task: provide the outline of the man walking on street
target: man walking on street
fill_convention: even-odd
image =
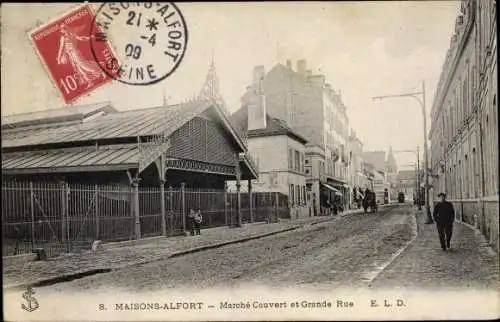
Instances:
[[[435,205],[433,216],[436,223],[440,241],[441,247],[444,251],[450,248],[450,243],[452,235],[453,229],[453,225],[455,218],[455,214],[454,209],[452,204],[446,200],[446,193],[440,193],[437,197],[441,197],[441,201]]]

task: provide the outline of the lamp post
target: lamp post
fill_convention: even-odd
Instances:
[[[431,215],[429,203],[429,177],[428,173],[429,169],[428,162],[428,155],[427,132],[426,105],[425,104],[426,97],[425,94],[425,83],[423,80],[422,85],[422,90],[420,91],[389,95],[382,96],[378,96],[371,98],[374,100],[381,100],[389,98],[406,97],[411,97],[417,100],[421,106],[423,118],[424,145],[424,157],[425,193],[425,200],[427,219],[426,224],[432,224],[433,220]]]

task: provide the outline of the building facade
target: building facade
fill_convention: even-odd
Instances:
[[[356,204],[354,205],[359,206],[359,201],[364,198],[363,192],[369,187],[369,183],[368,178],[364,172],[363,163],[363,144],[355,131],[351,129],[351,133],[349,137],[350,158],[351,162],[350,162],[348,174],[349,174],[348,181],[348,185],[352,187],[352,191],[351,204]]]
[[[231,116],[231,122],[246,138],[249,152],[258,164],[259,177],[251,182],[253,190],[260,191],[279,192],[288,196],[290,210],[292,218],[304,217],[309,216],[309,212],[306,181],[305,157],[307,140],[287,125],[284,121],[270,116],[267,112],[267,100],[264,94],[262,79],[264,75],[264,68],[260,66],[254,69],[253,81],[242,98],[242,107]]]
[[[314,75],[307,69],[306,60],[299,60],[295,72],[290,61],[286,65],[276,64],[267,74],[263,72],[263,67],[258,68],[261,72],[263,88],[269,116],[282,120],[292,129],[303,135],[309,141],[306,150],[306,160],[312,168],[308,179],[308,186],[319,207],[326,204],[326,200],[333,199],[347,208],[350,202],[350,190],[347,184],[349,161],[349,135],[348,131],[349,125],[345,106],[342,101],[340,92],[334,90],[325,80],[325,75]],[[313,170],[318,165],[318,171]]]
[[[498,122],[497,89],[496,7],[495,1],[489,0],[482,1],[473,0],[462,2],[460,15],[456,19],[454,32],[441,74],[431,112],[431,129],[429,135],[431,143],[432,197],[437,198],[438,192],[445,191],[455,205],[457,218],[480,228],[493,246],[498,250],[499,235],[498,182]]]

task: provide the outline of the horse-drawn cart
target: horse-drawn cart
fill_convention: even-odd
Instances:
[[[370,212],[377,212],[378,208],[378,204],[376,202],[376,196],[374,192],[367,190],[366,192],[365,190],[364,200],[363,198],[362,204],[364,211],[364,213],[367,213],[368,209],[370,209]]]

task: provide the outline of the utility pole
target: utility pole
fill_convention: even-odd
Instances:
[[[425,193],[425,198],[427,221],[424,223],[428,224],[432,224],[433,222],[432,216],[430,211],[429,198],[429,177],[428,173],[429,169],[428,162],[428,155],[427,132],[426,107],[425,100],[426,100],[425,91],[425,83],[423,80],[422,85],[422,89],[421,91],[381,96],[377,96],[372,98],[374,100],[381,100],[389,98],[404,97],[411,97],[417,100],[421,106],[423,118],[424,145],[424,157]]]
[[[422,92],[423,100],[422,111],[423,115],[424,137],[424,158],[425,156],[424,164],[425,170],[424,168],[425,182],[425,202],[427,219],[426,224],[432,224],[433,222],[432,215],[431,215],[429,199],[430,198],[429,191],[430,186],[429,181],[429,170],[428,150],[427,127],[426,108],[425,83],[426,82],[422,81]]]
[[[416,179],[417,183],[417,187],[416,193],[418,210],[420,210],[422,209],[421,205],[420,182],[420,169],[419,150],[419,146],[417,146],[417,175]]]

